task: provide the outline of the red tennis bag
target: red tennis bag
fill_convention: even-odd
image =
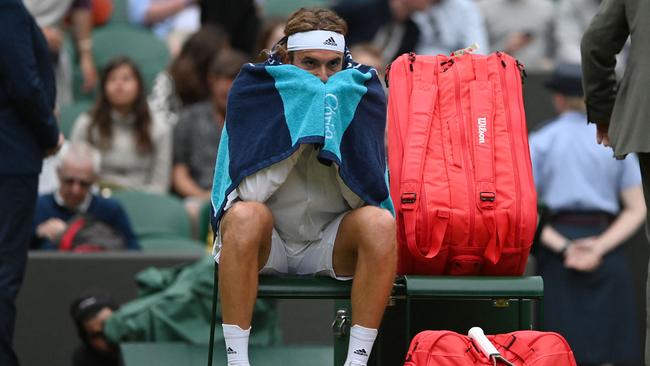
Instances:
[[[424,331],[417,334],[412,341],[403,366],[459,366],[482,365],[498,365],[496,364],[523,366],[575,366],[576,362],[569,346],[565,339],[558,333],[533,331],[518,331],[506,334],[490,335],[486,337],[494,348],[485,349],[481,347],[480,341],[451,331]]]
[[[391,64],[388,73],[389,90],[388,153],[391,194],[396,209],[398,232],[398,274],[455,275],[521,275],[524,270],[536,228],[536,196],[531,166],[522,96],[522,66],[512,57],[503,53],[495,53],[488,56],[467,53],[459,56],[421,56],[410,53],[402,55]]]

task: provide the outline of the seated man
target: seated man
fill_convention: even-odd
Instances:
[[[59,189],[53,193],[40,196],[37,201],[35,212],[33,249],[57,249],[61,238],[68,228],[70,220],[81,216],[90,217],[105,224],[114,230],[115,234],[123,239],[125,249],[140,249],[138,242],[127,217],[119,202],[91,193],[91,188],[97,180],[100,161],[99,153],[89,145],[85,143],[75,143],[68,146],[61,154],[57,171],[59,182]]]
[[[107,319],[118,309],[118,305],[106,294],[98,293],[84,295],[74,300],[70,307],[70,314],[72,318],[78,334],[83,344],[76,348],[72,356],[72,366],[116,366],[120,364],[118,347],[107,340],[104,334],[104,325]]]
[[[289,17],[285,30],[285,37],[272,49],[267,63],[243,66],[230,91],[225,125],[220,144],[212,197],[214,212],[212,223],[216,234],[215,258],[219,263],[219,287],[228,365],[249,365],[247,345],[258,284],[258,273],[329,276],[341,280],[354,278],[352,288],[352,325],[346,366],[366,365],[391,291],[396,269],[395,221],[387,184],[384,139],[386,108],[384,92],[374,69],[354,62],[345,46],[346,23],[330,9],[299,9]]]

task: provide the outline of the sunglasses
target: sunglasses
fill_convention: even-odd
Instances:
[[[63,177],[65,178],[61,178],[62,182],[67,185],[73,185],[76,183],[80,185],[81,187],[85,188],[89,188],[93,183],[92,181],[75,178],[69,177]]]

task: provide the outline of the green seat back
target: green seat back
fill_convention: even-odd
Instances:
[[[113,11],[110,19],[108,24],[121,24],[119,23],[125,24],[129,22],[128,17],[128,13],[127,8],[128,4],[128,0],[113,0]]]
[[[93,54],[96,66],[99,74],[110,61],[118,56],[127,56],[135,61],[140,70],[148,93],[152,86],[154,80],[158,73],[167,67],[170,57],[169,52],[166,44],[149,30],[126,24],[117,23],[107,25],[98,29],[93,32]],[[75,100],[93,100],[95,96],[93,93],[85,94],[81,92],[82,76],[78,67],[74,67],[74,94]]]
[[[121,202],[129,218],[135,232],[141,242],[148,238],[175,237],[190,239],[191,237],[190,221],[183,204],[179,199],[173,196],[130,190],[114,190],[112,196]]]
[[[294,11],[302,7],[310,8],[311,7],[329,7],[331,1],[325,0],[266,0],[264,6],[264,17],[285,19]]]
[[[92,102],[88,101],[79,101],[73,103],[69,105],[62,106],[60,110],[59,120],[59,124],[60,130],[67,139],[69,139],[75,122],[79,115],[90,110],[93,106]]]

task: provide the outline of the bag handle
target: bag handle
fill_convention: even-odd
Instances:
[[[430,234],[429,223],[422,219],[420,233],[426,237],[417,239],[417,217],[418,207],[427,202],[420,202],[425,157],[428,144],[434,111],[437,100],[438,89],[435,83],[437,76],[437,59],[422,59],[415,64],[415,55],[411,53],[410,58],[413,74],[413,88],[411,94],[409,109],[409,127],[407,135],[401,175],[402,179],[400,183],[400,204],[405,230],[406,241],[410,252],[416,257],[430,259],[437,255],[440,250],[445,235],[449,217],[448,212],[438,211],[438,218],[444,221],[444,224],[438,225]],[[433,242],[426,254],[422,253],[416,244],[420,242]],[[430,235],[434,236],[432,241],[427,240]]]
[[[479,55],[472,58],[476,79],[470,82],[471,117],[473,129],[473,141],[475,161],[477,196],[478,205],[489,234],[489,240],[484,253],[484,257],[493,263],[498,263],[501,254],[500,241],[497,234],[497,222],[495,214],[495,203],[497,198],[495,181],[494,122],[495,101],[493,86],[488,74],[488,57]]]
[[[503,357],[496,348],[489,340],[485,335],[483,331],[480,327],[472,327],[468,332],[468,337],[475,342],[477,346],[486,357],[487,358],[492,361],[494,366],[496,366],[499,362],[506,365],[511,366],[516,366]]]

